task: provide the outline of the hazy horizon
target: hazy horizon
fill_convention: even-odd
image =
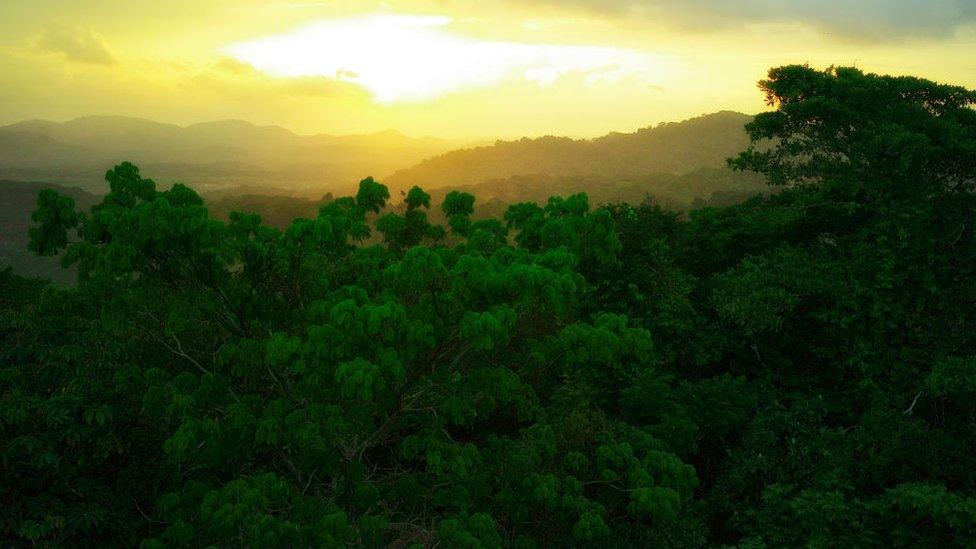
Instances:
[[[432,134],[412,134],[393,127],[370,131],[347,133],[336,133],[313,131],[309,132],[301,131],[284,124],[261,124],[245,118],[230,118],[206,119],[184,123],[141,116],[133,116],[109,113],[101,114],[91,114],[63,119],[52,119],[35,117],[0,123],[0,129],[7,128],[21,124],[38,123],[50,123],[62,125],[88,119],[104,119],[135,120],[184,129],[199,126],[227,123],[244,123],[257,128],[274,128],[283,129],[300,137],[315,137],[319,136],[340,137],[375,136],[390,133],[395,133],[409,139],[418,140],[428,139],[445,141],[453,146],[470,147],[490,144],[497,140],[504,141],[518,140],[523,138],[536,139],[543,137],[565,137],[577,140],[590,140],[617,133],[632,133],[642,129],[654,127],[662,124],[677,123],[726,112],[751,116],[755,114],[727,109],[722,109],[717,111],[703,112],[686,117],[673,119],[665,119],[643,123],[639,122],[631,127],[613,129],[597,134],[558,134],[551,132],[544,132],[533,134],[488,135],[467,137],[448,137]]]

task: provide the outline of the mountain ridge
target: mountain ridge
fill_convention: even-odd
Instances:
[[[413,138],[391,129],[371,134],[335,135],[322,134],[300,135],[280,126],[271,125],[261,126],[241,119],[226,119],[181,126],[135,117],[97,115],[77,118],[62,123],[33,119],[0,127],[0,178],[19,180],[40,180],[69,185],[79,185],[90,191],[99,191],[106,170],[121,161],[130,160],[151,171],[161,181],[179,180],[206,189],[240,185],[267,185],[330,188],[351,185],[369,173],[385,174],[456,147],[456,142],[427,137]]]
[[[371,132],[360,132],[341,134],[318,132],[307,134],[298,132],[277,124],[261,124],[238,118],[227,118],[202,121],[184,125],[159,121],[147,118],[122,115],[86,115],[59,122],[41,118],[26,119],[0,126],[0,130],[22,131],[32,133],[42,133],[60,127],[76,127],[111,122],[132,127],[137,125],[176,130],[196,130],[219,127],[227,129],[270,130],[300,138],[335,138],[366,137],[394,137],[409,140],[438,141],[458,143],[462,140],[444,139],[427,135],[419,136],[412,136],[394,128],[389,128]]]
[[[596,138],[578,139],[550,135],[509,141],[497,140],[494,144],[451,151],[427,159],[414,166],[396,171],[384,180],[396,189],[416,185],[438,187],[476,184],[493,179],[529,175],[562,176],[628,176],[653,173],[687,174],[700,169],[725,167],[725,159],[745,149],[749,142],[744,126],[753,116],[731,111],[720,111],[675,122],[667,122],[640,128],[631,133],[613,132]]]
[[[111,115],[84,116],[61,123],[35,119],[0,127],[0,178],[78,185],[96,193],[105,187],[102,180],[105,170],[123,160],[132,160],[160,182],[182,181],[206,192],[242,186],[287,188],[304,196],[343,192],[368,175],[376,176],[396,191],[415,185],[431,188],[480,184],[487,181],[523,176],[620,178],[652,174],[686,174],[703,169],[723,168],[725,159],[744,149],[749,143],[742,126],[753,117],[733,111],[720,111],[682,120],[641,127],[631,132],[611,132],[599,137],[581,139],[551,135],[456,148],[451,142],[434,138],[413,138],[395,130],[337,136],[328,134],[300,135],[278,125],[258,125],[242,119],[215,120],[180,126],[142,118]]]

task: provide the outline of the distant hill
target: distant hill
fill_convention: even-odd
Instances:
[[[324,187],[350,185],[370,174],[379,176],[456,147],[457,143],[431,138],[411,138],[394,131],[386,131],[373,134],[340,136],[322,135],[301,136],[279,126],[260,126],[239,120],[208,122],[184,127],[142,119],[114,116],[92,116],[61,123],[33,120],[0,127],[0,178],[19,180],[39,180],[79,185],[88,190],[100,191],[105,171],[122,160],[131,160],[159,181],[181,180],[202,190],[212,190],[234,185],[278,186],[301,192],[310,189],[319,194]]]
[[[72,146],[54,139],[47,135],[16,130],[7,130],[0,127],[0,167],[26,166],[65,162],[70,163],[86,163],[90,161],[91,151],[83,148]]]
[[[261,126],[239,120],[208,122],[184,127],[142,119],[114,116],[91,116],[60,123],[32,120],[0,127],[0,179],[48,182],[77,186],[92,192],[102,192],[104,171],[122,160],[131,160],[162,184],[180,180],[205,193],[241,186],[279,188],[290,194],[316,199],[325,192],[343,193],[368,174],[380,177],[395,190],[418,184],[430,188],[475,184],[521,175],[627,177],[656,173],[687,174],[703,168],[721,168],[726,158],[744,149],[748,142],[742,126],[752,118],[743,114],[725,111],[682,121],[586,140],[557,137],[528,138],[451,151],[457,143],[431,138],[411,138],[392,130],[366,135],[298,135],[280,126]]]
[[[733,173],[723,168],[704,168],[688,174],[680,175],[658,173],[626,177],[524,175],[495,179],[472,185],[439,187],[427,189],[432,197],[430,216],[435,222],[444,223],[439,207],[447,193],[455,189],[476,195],[475,218],[502,217],[506,208],[512,204],[529,201],[544,204],[551,197],[587,192],[592,208],[602,204],[624,202],[636,205],[645,202],[656,202],[672,210],[683,212],[706,205],[719,206],[737,203],[769,189],[761,175]],[[241,188],[202,194],[213,216],[226,219],[232,211],[259,213],[266,224],[282,229],[299,217],[314,217],[321,206],[339,196],[328,193],[318,198],[290,196],[281,189]],[[389,207],[397,210],[401,209],[402,196],[394,192]]]
[[[493,145],[452,151],[426,160],[412,167],[398,171],[383,181],[395,188],[405,188],[415,185],[431,188],[477,184],[487,181],[521,175],[626,177],[655,173],[687,174],[703,168],[723,168],[727,158],[745,149],[749,141],[743,127],[753,117],[740,113],[724,111],[679,122],[662,124],[641,129],[633,133],[614,133],[594,139],[584,140],[550,136],[533,139],[524,138],[516,141],[498,141]]]
[[[259,194],[247,194],[243,192],[234,196],[227,194],[207,194],[203,195],[206,205],[212,216],[225,220],[229,218],[231,212],[239,212],[256,213],[260,215],[263,223],[281,230],[286,229],[296,218],[314,218],[317,214],[320,207],[334,199],[333,194],[327,194],[317,199],[285,195]]]
[[[472,185],[442,187],[431,190],[432,202],[438,204],[450,190],[460,190],[476,195],[476,216],[500,216],[508,205],[528,201],[544,204],[551,196],[565,196],[582,192],[587,193],[592,208],[602,204],[624,202],[634,205],[646,202],[655,202],[672,210],[684,212],[707,205],[728,205],[768,191],[764,178],[755,173],[735,173],[723,168],[705,168],[683,175],[656,173],[634,176],[569,176],[523,175],[490,180]]]

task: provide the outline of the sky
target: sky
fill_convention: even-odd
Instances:
[[[766,108],[756,84],[771,66],[806,62],[813,66],[854,65],[870,72],[915,75],[976,89],[976,0],[682,0],[401,0],[374,1],[232,0],[0,0],[0,125],[36,118],[60,121],[88,115],[134,116],[183,125],[228,118],[280,125],[300,133],[353,134],[395,129],[409,135],[465,139],[490,139],[551,134],[584,137],[637,128],[726,109],[754,114]]]

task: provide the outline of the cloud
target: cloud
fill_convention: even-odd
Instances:
[[[280,78],[325,77],[358,85],[366,89],[381,103],[426,100],[468,89],[491,86],[514,79],[547,86],[568,74],[584,74],[589,84],[613,82],[636,75],[655,81],[671,69],[672,61],[662,56],[631,49],[600,46],[526,43],[486,40],[457,34],[451,30],[452,18],[439,16],[370,15],[316,22],[285,33],[231,45],[225,51],[240,63],[246,63],[265,73]]]
[[[365,93],[360,87],[336,77],[319,77],[315,76],[287,78],[270,78],[250,64],[228,57],[223,57],[209,67],[196,73],[190,80],[194,84],[229,95],[252,97],[257,94],[267,94],[330,98],[362,97]]]
[[[346,98],[363,97],[367,94],[359,87],[344,81],[321,77],[305,77],[285,80],[274,84],[275,89],[287,94],[298,96],[305,96],[325,98]]]
[[[619,16],[647,18],[678,26],[685,30],[709,31],[752,24],[779,23],[798,23],[828,34],[833,34],[845,39],[861,41],[891,41],[922,38],[945,38],[951,36],[961,27],[976,24],[976,0],[683,0],[679,2],[668,0],[546,0],[549,4],[583,9],[593,12]],[[527,4],[536,4],[539,0],[515,0]]]
[[[39,38],[37,44],[44,51],[61,54],[70,61],[95,64],[110,65],[115,63],[115,57],[100,36],[91,30],[75,26],[55,25],[45,29]]]
[[[237,75],[242,75],[254,73],[257,70],[251,65],[229,57],[222,57],[219,61],[214,64],[214,67],[222,71]]]

